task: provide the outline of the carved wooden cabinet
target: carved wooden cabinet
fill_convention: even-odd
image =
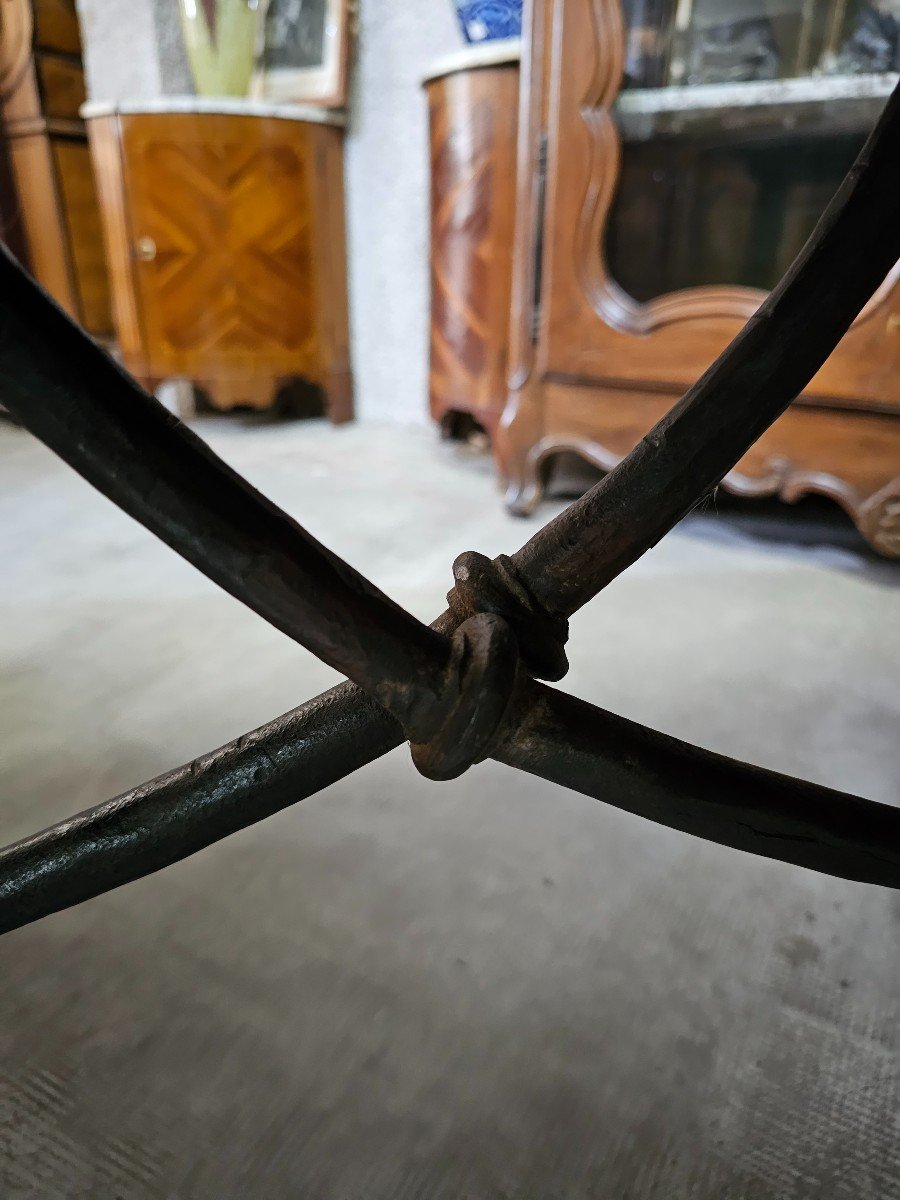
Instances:
[[[449,436],[465,432],[474,422],[493,433],[506,401],[508,318],[511,288],[520,43],[516,41],[484,45],[456,54],[435,65],[424,82],[429,110],[431,186],[431,305],[429,386],[431,414]]]
[[[338,118],[323,110],[172,98],[141,106],[86,106],[111,271],[115,324],[125,366],[149,388],[170,377],[191,380],[217,408],[266,407],[297,382],[321,390],[330,420],[340,422],[352,416],[352,388],[349,361],[343,177],[343,128]]]
[[[528,511],[540,500],[545,465],[558,452],[572,449],[606,470],[612,467],[705,369],[746,321],[798,251],[864,140],[896,79],[853,24],[857,6],[795,0],[776,7],[751,0],[627,3],[625,15],[617,0],[533,0],[526,14],[530,65],[522,96],[508,402],[494,445],[513,511]],[[805,392],[724,481],[725,488],[743,495],[777,495],[788,501],[814,491],[837,499],[877,551],[900,557],[900,268],[898,264]]]
[[[92,335],[105,338],[111,334],[110,304],[99,212],[85,128],[78,109],[85,97],[80,35],[75,0],[0,0],[0,134],[5,144],[5,167],[0,184],[4,238],[33,275]]]

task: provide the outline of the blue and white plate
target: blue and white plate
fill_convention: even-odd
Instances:
[[[513,38],[521,36],[522,12],[522,0],[471,0],[467,3],[456,3],[456,11],[466,40],[470,43],[479,43],[491,40]]]

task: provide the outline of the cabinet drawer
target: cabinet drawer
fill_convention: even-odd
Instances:
[[[79,24],[74,0],[35,0],[34,5],[35,33],[35,44],[40,48],[75,55],[81,55],[81,42]]]
[[[83,69],[80,63],[53,53],[38,53],[36,63],[42,100],[42,111],[45,118],[79,121],[79,110],[86,97]]]

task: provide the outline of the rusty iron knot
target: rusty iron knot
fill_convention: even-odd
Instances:
[[[461,623],[477,613],[492,613],[502,617],[515,633],[523,663],[534,677],[550,681],[563,679],[569,668],[565,647],[569,634],[569,623],[567,619],[552,612],[537,599],[510,557],[501,554],[492,560],[480,553],[469,551],[458,556],[452,565],[456,585],[447,595],[448,605],[455,618]]]
[[[457,778],[472,765],[489,757],[505,726],[520,669],[519,649],[515,635],[506,621],[495,613],[479,612],[465,620],[452,634],[450,659],[445,670],[436,710],[438,717],[425,741],[411,741],[412,758],[420,773],[436,782]]]

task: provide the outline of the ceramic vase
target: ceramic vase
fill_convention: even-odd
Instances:
[[[459,21],[466,40],[472,44],[497,39],[515,38],[521,36],[522,14],[522,0],[470,0],[455,5]]]
[[[179,0],[184,40],[188,59],[197,92],[200,96],[246,96],[249,91],[266,4],[264,0]]]

